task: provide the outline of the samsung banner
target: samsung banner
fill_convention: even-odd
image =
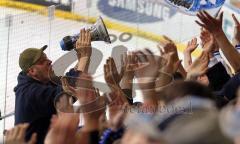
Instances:
[[[98,3],[98,7],[100,11],[110,17],[124,21],[132,22],[147,23],[165,20],[171,17],[176,14],[176,10],[172,9],[160,1],[142,0],[99,0]],[[121,14],[121,15],[118,14],[122,13]]]

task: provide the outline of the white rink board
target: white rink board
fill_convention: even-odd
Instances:
[[[0,65],[1,69],[0,70],[0,109],[3,115],[4,114],[5,100],[5,94],[7,99],[6,104],[6,109],[5,114],[11,113],[14,109],[14,97],[13,88],[17,83],[16,79],[20,70],[18,66],[18,59],[20,52],[29,47],[40,47],[46,44],[50,47],[45,51],[51,60],[55,61],[60,57],[67,53],[60,50],[59,42],[64,36],[78,33],[80,28],[89,24],[56,18],[50,22],[47,17],[25,11],[8,8],[0,7],[0,58],[1,56]],[[199,36],[199,27],[194,23],[195,17],[184,15],[180,13],[176,13],[169,19],[166,18],[164,21],[160,21],[145,23],[136,23],[119,20],[111,17],[100,11],[96,3],[92,2],[92,6],[89,10],[85,10],[80,14],[87,15],[93,15],[95,16],[100,15],[105,19],[106,19],[149,32],[160,35],[165,34],[169,36],[178,42],[185,42],[194,36]],[[142,49],[140,48],[150,47],[154,52],[158,53],[156,47],[156,43],[145,38],[134,36],[129,40],[123,43],[118,37],[123,33],[116,30],[108,29],[110,34],[114,35],[118,38],[114,43],[109,45],[102,42],[93,42],[92,46],[100,51],[104,55],[94,75],[97,81],[103,81],[103,65],[108,57],[111,55],[113,49],[119,47],[125,47],[129,50]],[[224,20],[224,24],[223,28],[230,39],[233,27],[233,22],[231,18],[231,12],[237,13],[227,7],[222,7],[225,12]],[[10,28],[6,26],[5,17],[8,14],[13,14],[13,20],[12,25]],[[11,128],[13,125],[13,117],[5,119],[5,128]],[[1,144],[2,132],[4,123],[3,119],[0,123],[0,142]],[[182,57],[181,52],[179,57]],[[139,97],[137,100],[141,100]]]

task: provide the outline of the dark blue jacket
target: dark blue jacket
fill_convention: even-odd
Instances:
[[[240,73],[237,74],[230,78],[229,81],[224,85],[220,91],[215,92],[216,95],[220,96],[224,96],[230,101],[236,98],[237,96],[237,91],[240,86]]]
[[[222,88],[228,81],[231,77],[228,74],[225,68],[221,62],[216,63],[213,67],[209,68],[206,74],[207,74],[209,81],[209,88],[210,88],[214,91],[218,91],[222,89]]]
[[[18,83],[14,90],[16,95],[15,102],[15,125],[28,122],[30,125],[27,131],[26,136],[27,141],[31,136],[31,134],[35,132],[37,133],[38,143],[43,143],[44,138],[48,130],[48,129],[50,122],[51,116],[56,113],[56,111],[54,105],[54,99],[57,94],[62,91],[62,90],[61,86],[58,86],[50,82],[48,84],[44,84],[32,78],[21,72],[18,76]]]
[[[16,97],[15,100],[15,125],[22,123],[29,123],[30,125],[26,133],[26,140],[30,139],[31,135],[35,132],[37,133],[37,144],[42,144],[47,133],[50,123],[51,118],[53,114],[57,114],[54,105],[54,100],[56,95],[62,91],[62,89],[61,85],[57,85],[51,82],[45,84],[32,78],[28,76],[22,72],[20,72],[18,76],[18,83],[16,87],[14,89]],[[78,71],[77,73],[72,69],[65,75],[72,76],[78,76]]]

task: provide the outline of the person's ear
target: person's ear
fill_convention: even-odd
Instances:
[[[56,102],[55,106],[56,110],[60,111],[61,106],[60,102]]]
[[[36,74],[36,72],[35,68],[31,67],[30,69],[29,67],[27,74],[31,76],[35,76]]]

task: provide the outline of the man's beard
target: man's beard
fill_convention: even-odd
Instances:
[[[55,71],[54,73],[53,69],[49,69],[48,74],[48,76],[49,80],[55,84],[61,84],[61,81],[59,76],[56,76]]]

